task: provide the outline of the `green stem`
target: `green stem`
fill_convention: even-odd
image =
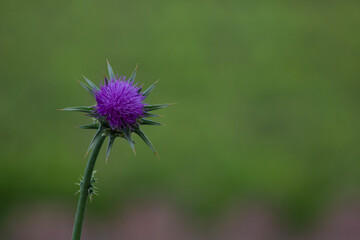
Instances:
[[[93,149],[90,157],[88,161],[84,175],[84,178],[80,187],[80,197],[78,203],[73,230],[72,236],[72,240],[80,240],[83,222],[87,202],[89,194],[89,189],[91,185],[91,180],[96,160],[102,145],[106,137],[107,136],[100,136]]]

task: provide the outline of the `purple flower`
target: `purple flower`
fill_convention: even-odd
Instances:
[[[118,79],[116,77],[107,82],[100,86],[100,89],[94,91],[95,98],[97,103],[95,107],[95,111],[100,117],[104,117],[110,126],[113,130],[118,129],[122,129],[128,126],[130,127],[135,124],[136,124],[138,119],[144,116],[144,108],[145,104],[142,102],[145,98],[141,92],[141,87],[137,87],[137,84],[130,80],[126,81],[125,76]]]
[[[95,106],[81,106],[64,108],[65,111],[76,111],[85,113],[88,116],[93,118],[94,122],[80,127],[84,129],[95,129],[97,130],[89,146],[89,150],[94,147],[96,142],[103,136],[109,136],[109,141],[106,152],[106,160],[108,157],[115,138],[120,137],[126,139],[135,153],[134,141],[132,139],[133,132],[140,137],[158,157],[157,152],[144,132],[140,128],[141,125],[162,125],[161,123],[147,119],[160,116],[151,112],[170,106],[172,104],[158,104],[152,105],[144,103],[145,98],[150,94],[155,87],[158,81],[155,82],[144,91],[134,83],[137,66],[131,76],[127,81],[125,77],[116,78],[112,68],[108,62],[109,79],[105,77],[105,81],[99,87],[84,76],[86,83],[79,82],[95,99],[97,103]]]

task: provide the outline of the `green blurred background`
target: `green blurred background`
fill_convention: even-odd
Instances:
[[[84,155],[93,132],[73,127],[88,123],[89,119],[79,114],[55,111],[63,107],[93,104],[93,100],[76,81],[83,74],[95,82],[100,82],[106,70],[106,58],[110,61],[115,71],[129,76],[138,62],[139,68],[136,80],[148,86],[160,77],[160,83],[148,99],[150,103],[175,102],[179,104],[160,112],[167,117],[161,120],[167,127],[146,127],[146,131],[161,156],[159,161],[141,141],[136,144],[137,154],[136,158],[127,143],[121,140],[116,141],[109,162],[105,164],[105,154],[103,150],[97,163],[100,193],[88,211],[105,216],[115,207],[124,206],[133,200],[154,196],[166,196],[197,218],[210,218],[234,202],[256,199],[276,205],[296,226],[305,222],[332,199],[351,194],[357,194],[359,189],[360,78],[360,3],[356,1],[96,1],[18,1],[2,0],[0,4],[0,115],[1,119],[0,136],[0,222],[9,210],[28,203],[42,201],[56,201],[75,207],[77,200],[75,183],[83,172],[86,161]]]

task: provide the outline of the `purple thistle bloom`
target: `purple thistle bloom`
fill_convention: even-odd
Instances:
[[[124,75],[117,79],[108,61],[109,78],[105,77],[105,81],[99,87],[84,76],[86,83],[79,82],[95,99],[97,104],[93,106],[80,106],[64,108],[65,111],[76,111],[85,113],[88,116],[93,118],[93,123],[81,126],[79,128],[88,129],[95,129],[97,130],[89,146],[89,150],[94,147],[101,137],[105,136],[109,136],[109,141],[106,152],[106,159],[108,158],[115,138],[120,137],[126,139],[135,153],[134,141],[132,139],[132,133],[138,135],[149,147],[154,153],[158,156],[154,147],[146,135],[139,126],[144,125],[151,125],[153,126],[162,125],[161,123],[147,119],[160,116],[151,112],[172,105],[170,104],[160,104],[150,105],[143,102],[155,87],[158,81],[149,86],[144,92],[141,87],[134,83],[137,67],[137,65],[128,81]]]
[[[92,153],[87,164],[84,176],[78,185],[80,186],[80,196],[73,230],[72,239],[80,239],[83,220],[88,197],[92,198],[93,194],[96,194],[94,184],[96,182],[94,176],[94,167],[98,155],[105,138],[109,139],[106,150],[106,161],[107,161],[114,142],[117,137],[126,139],[135,154],[135,143],[132,139],[133,133],[139,136],[155,154],[159,159],[159,156],[146,134],[140,128],[141,125],[162,125],[161,123],[147,119],[161,116],[150,112],[170,106],[172,104],[158,104],[150,105],[143,102],[155,87],[158,81],[154,83],[144,91],[142,93],[142,88],[133,83],[136,75],[137,65],[130,78],[126,82],[126,76],[117,78],[114,73],[112,68],[107,60],[109,76],[99,87],[84,76],[85,83],[78,81],[95,99],[98,104],[90,106],[82,106],[70,107],[61,109],[67,111],[75,111],[85,113],[85,115],[92,118],[93,122],[79,127],[85,129],[97,129],[89,145],[88,151],[93,148]]]
[[[118,79],[116,77],[112,79],[107,83],[107,81],[102,85],[101,85],[99,90],[94,91],[95,98],[97,103],[95,107],[95,111],[100,117],[104,117],[114,131],[116,129],[120,130],[128,126],[130,127],[138,122],[136,120],[144,116],[144,108],[145,104],[142,102],[145,98],[141,92],[141,87],[136,86],[133,81],[127,81],[125,76]]]

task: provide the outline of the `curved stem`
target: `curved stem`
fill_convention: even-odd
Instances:
[[[102,145],[106,137],[107,136],[100,136],[92,151],[92,152],[88,161],[84,175],[84,178],[80,187],[80,197],[78,203],[73,230],[72,236],[72,240],[80,240],[83,222],[87,201],[89,194],[89,189],[91,185],[91,180],[96,160]]]

